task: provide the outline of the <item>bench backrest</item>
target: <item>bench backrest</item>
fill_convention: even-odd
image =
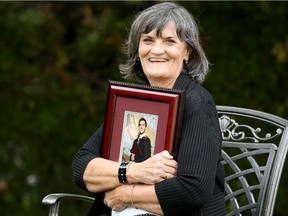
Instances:
[[[219,117],[219,121],[223,137],[222,162],[224,166],[226,175],[225,180],[225,189],[226,215],[250,215],[257,216],[262,215],[269,216],[273,215],[274,206],[281,175],[287,152],[288,146],[288,121],[282,118],[267,113],[239,107],[217,106]]]

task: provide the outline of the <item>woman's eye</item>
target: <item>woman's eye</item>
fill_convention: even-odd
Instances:
[[[143,41],[146,42],[151,42],[154,41],[150,38],[144,38]]]
[[[174,44],[176,42],[172,39],[168,39],[167,38],[166,43],[170,44]]]

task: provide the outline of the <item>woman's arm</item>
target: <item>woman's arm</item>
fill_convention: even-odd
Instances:
[[[132,163],[128,169],[127,176],[128,182],[133,183],[131,184],[119,184],[121,185],[111,190],[107,190],[105,194],[104,202],[107,206],[116,211],[121,211],[129,206],[146,210],[147,211],[162,215],[163,212],[155,192],[155,184],[164,180],[175,178],[177,174],[178,166],[177,162],[173,160],[173,158],[167,151],[163,151],[140,163]],[[133,184],[134,183],[140,183],[145,183],[143,184]]]
[[[167,177],[167,173],[170,178],[176,175],[178,166],[177,163],[167,151],[163,151],[159,153],[140,163],[131,163],[127,168],[126,175],[129,183],[135,183],[154,184],[161,181]],[[89,162],[84,172],[83,177],[86,187],[90,192],[100,192],[110,190],[117,187],[121,185],[118,179],[118,173],[119,163],[99,157],[95,158]]]
[[[87,166],[84,172],[83,176],[83,180],[89,192],[100,192],[112,189],[113,188],[120,186],[121,184],[118,179],[118,173],[119,163],[102,158],[98,157],[90,161]]]
[[[181,135],[181,140],[178,152],[178,158],[179,167],[177,177],[167,181],[163,181],[155,184],[155,190],[162,209],[165,215],[183,215],[187,212],[195,213],[211,200],[216,185],[217,171],[218,162],[220,158],[221,148],[221,143],[222,139],[216,109],[211,100],[207,102],[203,99],[198,101],[188,98],[187,103],[185,105],[186,109],[184,113],[183,124]]]
[[[154,185],[136,184],[125,184],[105,193],[104,202],[104,203],[112,209],[116,211],[121,211],[125,209],[126,207],[130,206],[134,208],[144,209],[147,211],[154,213],[158,215],[163,215],[163,212],[160,205],[156,195]],[[142,198],[144,197],[145,199]]]
[[[132,192],[133,192],[131,198],[133,200],[133,204],[131,201],[132,208],[133,207],[141,209],[144,209],[150,212],[154,213],[158,215],[164,215],[161,207],[158,200],[157,196],[155,192],[155,186],[153,185],[143,185],[137,184],[139,185],[135,185]],[[168,178],[172,177],[172,175],[170,176],[169,174]],[[145,197],[145,199],[142,198]]]

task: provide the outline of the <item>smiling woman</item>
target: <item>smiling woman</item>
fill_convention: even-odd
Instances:
[[[148,44],[154,42],[155,44],[155,39],[162,39],[165,44],[169,45],[184,43],[189,53],[189,56],[185,65],[181,68],[182,72],[189,74],[197,83],[202,83],[206,77],[209,70],[209,63],[204,52],[199,38],[198,27],[192,15],[184,8],[180,6],[176,10],[172,9],[172,3],[168,3],[148,8],[137,15],[131,27],[129,36],[124,47],[124,52],[128,58],[128,62],[119,65],[120,72],[126,79],[133,79],[142,82],[149,83],[146,76],[143,73],[143,69],[139,61],[140,53],[138,53],[142,42],[144,42]]]
[[[150,32],[146,34],[142,34],[140,39],[139,48],[139,56],[143,70],[145,74],[148,79],[151,86],[157,86],[161,87],[172,88],[177,78],[181,72],[183,67],[183,63],[188,62],[189,58],[192,48],[185,42],[180,40],[177,35],[176,30],[175,22],[169,22],[162,30],[158,36],[156,28]]]
[[[73,162],[74,182],[84,189],[96,194],[96,200],[91,211],[91,215],[111,215],[115,216],[156,215],[176,216],[181,215],[202,216],[225,216],[224,187],[224,170],[220,162],[221,144],[222,138],[215,104],[211,95],[200,85],[204,80],[208,72],[209,64],[201,45],[198,34],[198,28],[193,18],[186,9],[174,3],[160,3],[148,8],[137,15],[130,30],[125,51],[127,58],[126,63],[119,65],[120,72],[124,78],[142,82],[154,86],[180,90],[186,92],[183,116],[183,121],[177,158],[173,158],[170,151],[162,151],[153,155],[144,161],[136,161],[132,163],[120,163],[103,158],[101,151],[103,140],[103,125],[98,129],[87,142],[75,155]],[[125,173],[125,179],[121,174]]]

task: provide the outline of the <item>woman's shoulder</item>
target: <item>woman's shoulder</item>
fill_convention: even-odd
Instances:
[[[181,73],[175,83],[174,87],[175,89],[184,90],[186,95],[185,98],[185,110],[190,113],[201,110],[207,110],[208,107],[211,112],[213,109],[213,113],[216,109],[216,106],[213,97],[207,89],[200,84],[195,82],[188,74],[182,73]]]
[[[185,91],[187,95],[193,94],[193,93],[195,94],[206,98],[206,97],[211,99],[212,97],[208,90],[200,84],[195,82],[192,77],[187,74],[183,73],[181,73],[177,79],[174,86],[175,89],[183,90]]]

